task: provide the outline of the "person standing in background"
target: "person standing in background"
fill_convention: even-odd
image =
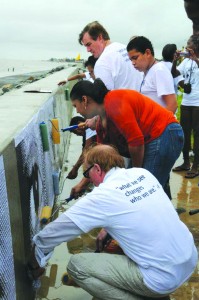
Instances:
[[[162,52],[162,56],[163,60],[160,62],[162,63],[168,68],[171,73],[172,64],[174,59],[174,56],[177,50],[177,48],[176,44],[167,44],[163,47]],[[175,78],[173,78],[174,85],[175,91],[176,95],[178,91],[178,86],[180,82],[184,80],[183,76],[181,75],[180,75]]]
[[[86,61],[84,65],[87,69],[88,71],[83,73],[77,74],[68,78],[67,80],[64,80],[58,83],[58,85],[65,85],[67,82],[75,80],[82,80],[80,79],[87,80],[91,80],[89,81],[93,82],[95,78],[94,73],[94,68],[97,58],[96,60],[93,56],[89,56],[87,61]]]
[[[188,40],[186,49],[187,51],[187,56],[181,63],[177,68],[177,62],[180,57],[180,53],[176,51],[176,53],[172,68],[172,73],[174,78],[181,74],[185,77],[183,88],[184,88],[183,98],[181,104],[180,122],[184,132],[185,137],[185,141],[183,149],[183,157],[184,161],[183,164],[178,166],[173,169],[174,172],[187,171],[185,177],[190,179],[195,177],[199,175],[198,167],[199,163],[199,35],[192,35]],[[194,142],[193,145],[194,161],[191,167],[189,156],[189,152],[191,149],[191,136],[193,130],[193,138]]]
[[[155,58],[154,54],[154,50],[152,44],[150,40],[143,36],[134,36],[127,45],[127,49],[130,60],[132,61],[133,67],[144,73],[142,82],[140,86],[140,92],[145,95],[149,97],[154,101],[159,104],[163,107],[175,114],[178,106],[177,104],[177,100],[174,88],[173,78],[170,72],[167,67],[160,62],[158,63]],[[166,183],[164,189],[170,199],[172,199],[171,194],[169,182],[169,175]]]
[[[94,70],[95,78],[100,78],[104,83],[109,90],[124,88],[138,90],[141,82],[141,74],[134,68],[132,68],[126,49],[126,46],[120,43],[116,42],[111,42],[109,35],[105,28],[98,22],[94,21],[85,26],[79,36],[79,43],[85,46],[88,52],[91,52],[94,57],[98,59],[95,65]]]
[[[177,101],[174,88],[172,76],[167,67],[162,64],[157,62],[154,56],[154,50],[152,44],[149,39],[143,36],[134,36],[130,41],[127,46],[128,54],[133,66],[139,71],[144,73],[143,76],[139,91],[143,94],[149,97],[153,100],[174,113],[177,108]]]

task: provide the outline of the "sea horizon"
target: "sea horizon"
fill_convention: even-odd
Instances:
[[[44,75],[44,76],[50,71],[59,67],[62,67],[67,68],[68,66],[68,62],[60,61],[42,60],[10,59],[0,59],[0,88],[1,88],[5,85],[16,85],[23,81],[28,79],[28,77],[36,77]]]

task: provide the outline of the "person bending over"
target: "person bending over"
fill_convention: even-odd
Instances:
[[[74,165],[70,172],[68,173],[67,178],[70,179],[74,179],[77,177],[78,173],[78,171],[83,162],[83,159],[84,151],[89,148],[92,144],[96,142],[96,131],[89,128],[84,128],[80,127],[71,131],[73,133],[77,135],[78,136],[82,136],[83,141],[82,146],[82,152],[76,163]],[[79,116],[76,116],[72,118],[70,122],[70,126],[74,125],[78,125],[80,123],[85,122],[85,120],[83,117]]]
[[[182,149],[184,140],[184,136],[182,128],[172,112],[164,108],[149,98],[136,91],[125,89],[108,91],[106,87],[100,79],[96,79],[94,83],[87,81],[83,81],[76,83],[71,91],[70,96],[72,101],[72,105],[76,108],[77,112],[87,118],[98,115],[96,127],[97,135],[97,142],[104,144],[111,144],[116,147],[121,155],[127,158],[131,158],[133,167],[143,167],[150,171],[160,182],[164,188],[170,172]],[[76,194],[87,184],[84,179],[79,184],[72,189],[71,193]]]
[[[91,80],[89,81],[93,82],[95,78],[94,73],[94,67],[97,60],[97,59],[92,56],[89,56],[87,62],[86,60],[85,64],[84,64],[88,71],[83,73],[77,74],[68,78],[67,79],[62,81],[57,84],[60,85],[65,85],[67,82],[75,80],[82,80],[80,79],[87,80]]]

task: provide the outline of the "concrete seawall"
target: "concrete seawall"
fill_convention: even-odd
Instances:
[[[57,83],[70,75],[77,73],[77,67],[70,67],[31,84],[23,86],[21,89],[11,91],[0,97],[0,118],[1,122],[0,131],[0,199],[1,203],[0,214],[0,299],[17,300],[29,299],[30,300],[35,298],[35,293],[31,281],[27,278],[26,265],[30,253],[32,236],[42,227],[39,218],[43,207],[47,205],[53,207],[57,196],[53,187],[53,172],[57,173],[61,183],[62,177],[61,177],[63,165],[67,158],[68,150],[70,139],[70,133],[60,133],[60,144],[54,144],[52,138],[52,126],[51,119],[58,118],[59,125],[59,129],[67,127],[72,115],[72,108],[69,97],[69,92],[72,86],[76,82],[71,83],[65,87],[58,87]],[[49,151],[44,151],[41,136],[40,123],[44,121],[47,127],[49,147]],[[41,90],[47,93],[31,92],[30,91]]]

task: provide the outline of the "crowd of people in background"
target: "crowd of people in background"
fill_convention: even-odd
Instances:
[[[99,249],[103,251],[103,242],[108,236],[118,242],[122,250],[120,254],[88,253],[73,255],[68,265],[68,273],[75,283],[87,291],[97,299],[127,299],[131,300],[154,299],[170,299],[169,295],[189,279],[197,264],[198,256],[192,235],[184,223],[180,219],[172,204],[169,183],[169,175],[172,169],[176,172],[187,172],[184,177],[191,179],[199,175],[199,44],[198,25],[193,9],[196,2],[184,0],[187,16],[193,21],[193,34],[188,40],[184,51],[179,51],[174,43],[163,46],[161,62],[156,59],[152,43],[146,36],[132,36],[127,46],[117,42],[111,42],[108,32],[99,22],[95,21],[86,25],[79,35],[79,43],[84,46],[91,55],[85,65],[89,72],[75,75],[57,84],[62,85],[72,80],[79,80],[73,87],[70,94],[73,107],[85,119],[78,119],[74,122],[85,122],[85,129],[73,133],[83,136],[83,152],[75,165],[68,175],[68,179],[74,179],[81,164],[84,163],[84,176],[79,183],[72,188],[71,195],[77,198],[91,181],[94,185],[94,189],[82,198],[68,210],[34,237],[34,249],[31,257],[32,273],[35,278],[42,274],[46,263],[56,246],[94,228],[102,228],[97,238]],[[183,89],[182,103],[177,102],[178,87]],[[183,153],[183,164],[173,167],[181,152]],[[189,154],[193,149],[194,159],[191,165]],[[178,122],[176,115],[177,107],[180,111],[180,119]],[[91,136],[87,138],[88,128]],[[89,147],[97,141],[97,145]]]

